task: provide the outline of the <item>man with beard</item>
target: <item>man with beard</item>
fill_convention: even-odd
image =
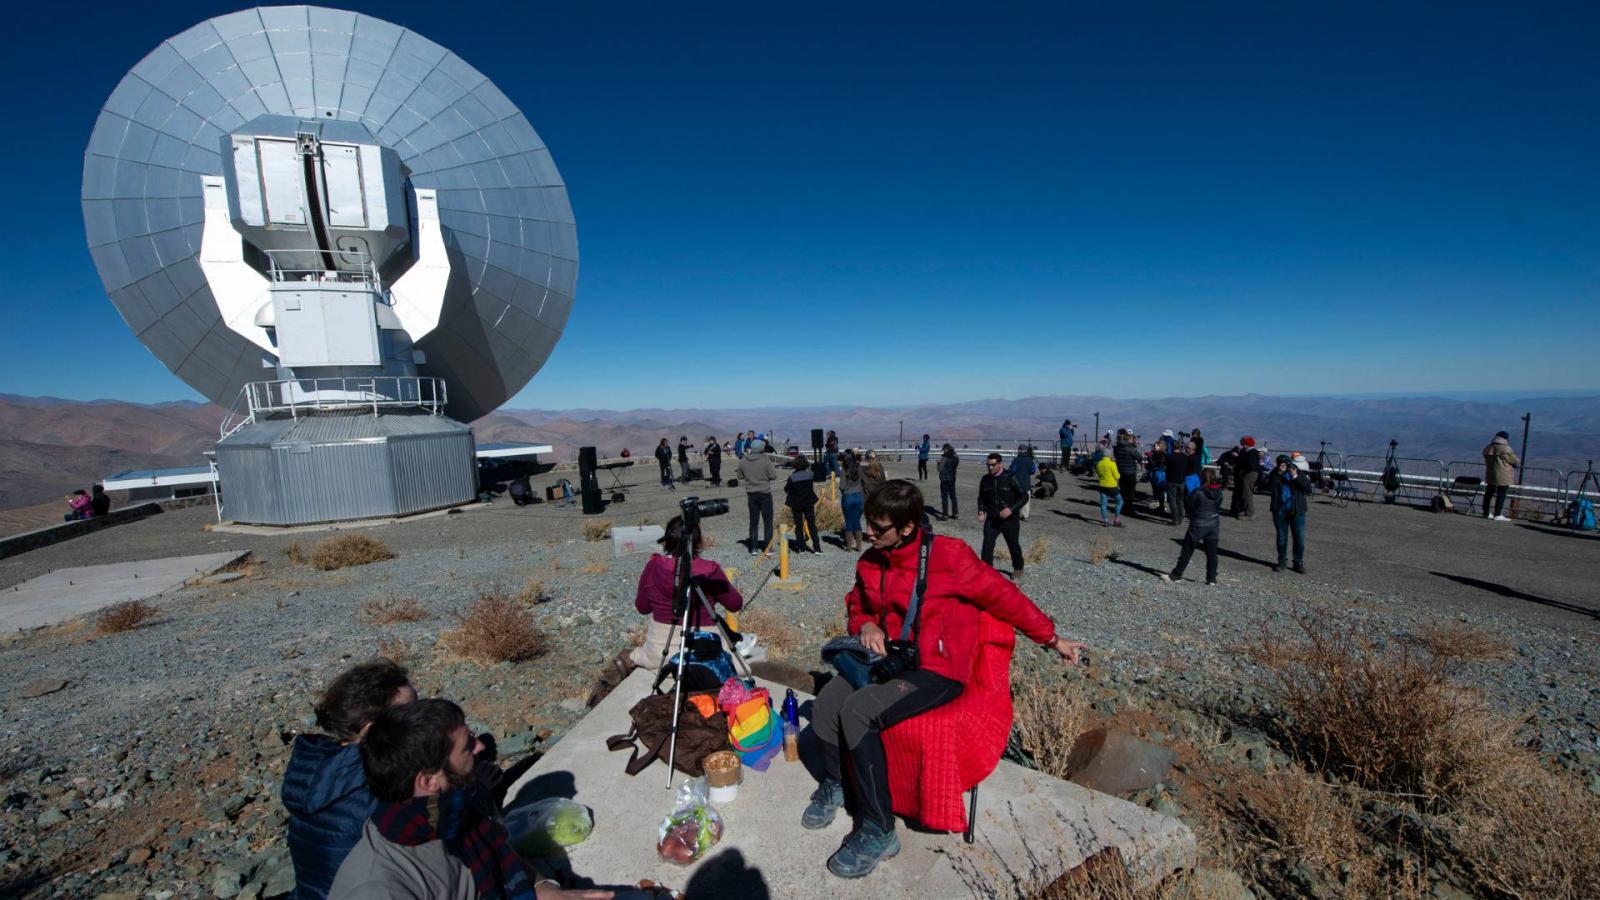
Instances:
[[[371,724],[360,746],[363,768],[377,806],[363,829],[362,836],[340,867],[329,895],[334,900],[378,900],[382,898],[444,898],[466,900],[479,897],[600,900],[614,896],[608,891],[562,891],[554,880],[537,882],[510,845],[508,835],[495,814],[491,801],[474,786],[475,754],[482,746],[467,727],[462,709],[448,700],[429,699],[385,709]]]

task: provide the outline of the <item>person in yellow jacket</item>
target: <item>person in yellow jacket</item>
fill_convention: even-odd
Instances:
[[[1100,514],[1102,525],[1122,527],[1120,513],[1123,507],[1123,498],[1120,489],[1120,473],[1116,462],[1109,454],[1101,457],[1095,465],[1098,483]],[[1113,502],[1114,506],[1108,522],[1108,504]]]

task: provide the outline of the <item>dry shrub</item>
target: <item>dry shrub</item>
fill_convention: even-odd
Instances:
[[[128,600],[105,607],[97,615],[95,620],[97,629],[100,633],[109,634],[133,630],[155,616],[157,608],[143,600]]]
[[[804,623],[799,617],[764,604],[758,607],[738,613],[739,632],[744,633],[755,633],[759,638],[759,642],[768,648],[770,657],[774,659],[814,659],[821,646],[829,637],[843,631],[826,634],[819,630],[814,633],[808,633]]]
[[[545,583],[540,579],[530,576],[525,582],[514,598],[519,604],[525,607],[530,607],[547,601],[550,597]]]
[[[842,509],[838,500],[830,500],[820,496],[814,511],[819,531],[826,533],[842,531],[844,526]],[[785,504],[777,513],[777,524],[789,526],[798,532],[792,512]]]
[[[320,570],[329,571],[391,559],[396,556],[385,543],[363,534],[346,534],[327,539],[316,544],[310,555],[311,565]]]
[[[609,569],[606,565],[597,563],[585,566],[579,569],[579,574],[593,575],[605,573]]]
[[[1286,859],[1304,864],[1321,881],[1331,885],[1342,884],[1348,896],[1375,897],[1385,880],[1379,871],[1379,856],[1365,852],[1365,841],[1357,820],[1362,807],[1349,790],[1323,783],[1299,770],[1281,773],[1241,775],[1225,786],[1234,817],[1244,825],[1244,837],[1263,851],[1247,855],[1257,867],[1271,867]]]
[[[394,599],[372,599],[363,604],[360,611],[361,618],[370,624],[381,625],[415,622],[429,618],[429,613],[416,598],[396,598]]]
[[[1438,659],[1468,662],[1498,660],[1508,657],[1510,649],[1507,643],[1473,626],[1456,623],[1435,623],[1424,626],[1407,639]]]
[[[1093,565],[1099,565],[1108,559],[1114,559],[1117,554],[1109,539],[1102,537],[1097,537],[1091,543],[1089,550],[1089,562]]]
[[[1488,896],[1558,898],[1600,898],[1600,843],[1594,839],[1600,832],[1600,800],[1564,774],[1544,767],[1531,752],[1507,767],[1501,778],[1470,793],[1463,804],[1463,813],[1455,817],[1449,829],[1450,840],[1472,877],[1479,893]]]
[[[1324,611],[1300,609],[1292,614],[1299,632],[1293,640],[1279,640],[1265,629],[1255,655],[1283,712],[1278,724],[1307,763],[1371,789],[1408,795],[1426,809],[1451,806],[1520,755],[1514,724],[1490,712],[1479,696],[1451,681],[1461,662],[1412,642],[1386,640],[1369,625]]]
[[[1088,719],[1090,702],[1081,680],[1071,680],[1058,663],[1041,665],[1035,660],[1020,662],[1014,660],[1012,670],[1012,691],[1014,707],[1014,733],[1040,772],[1065,780],[1069,774],[1067,762],[1077,738],[1084,730]]]
[[[293,542],[282,551],[287,559],[293,564],[298,565],[305,565],[309,563],[308,555],[302,546],[299,542]]]
[[[604,540],[610,536],[613,523],[610,519],[603,519],[584,522],[581,529],[586,540],[590,542],[598,542]]]
[[[546,637],[520,602],[502,592],[483,593],[464,613],[456,612],[457,627],[440,635],[440,643],[448,651],[458,656],[487,663],[519,662],[534,658],[546,650]]]
[[[404,665],[411,655],[411,649],[404,641],[397,638],[382,638],[377,643],[377,657],[390,660],[397,664]]]
[[[1025,552],[1026,562],[1031,565],[1037,565],[1043,563],[1049,555],[1050,546],[1048,538],[1043,535],[1038,535]]]

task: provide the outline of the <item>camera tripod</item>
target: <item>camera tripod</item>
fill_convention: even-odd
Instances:
[[[668,662],[672,658],[674,639],[677,643],[677,665],[675,675],[673,715],[670,731],[666,787],[671,790],[682,700],[683,676],[687,661],[690,612],[698,606],[715,625],[727,649],[746,679],[754,679],[748,664],[737,652],[737,642],[723,617],[718,615],[702,589],[694,583],[692,571],[695,550],[694,541],[694,528],[702,514],[717,515],[727,511],[727,501],[708,501],[709,505],[720,504],[720,510],[714,506],[709,511],[694,496],[680,503],[685,523],[684,538],[675,555],[673,598],[673,619],[652,686],[652,694],[660,693],[660,686],[668,671]]]

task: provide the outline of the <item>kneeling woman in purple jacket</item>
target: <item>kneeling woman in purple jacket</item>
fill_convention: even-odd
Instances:
[[[692,538],[695,552],[691,567],[692,577],[714,607],[719,605],[732,613],[742,609],[743,598],[728,579],[721,566],[714,561],[700,557],[699,550],[703,543],[699,526],[686,530],[682,516],[675,516],[667,525],[661,542],[664,552],[652,555],[641,574],[635,604],[637,611],[651,616],[644,643],[625,654],[627,662],[634,666],[655,670],[662,662],[668,639],[675,624],[682,624],[681,618],[675,621],[673,614],[673,588],[676,556],[687,538]],[[697,601],[689,612],[689,629],[718,630]]]

